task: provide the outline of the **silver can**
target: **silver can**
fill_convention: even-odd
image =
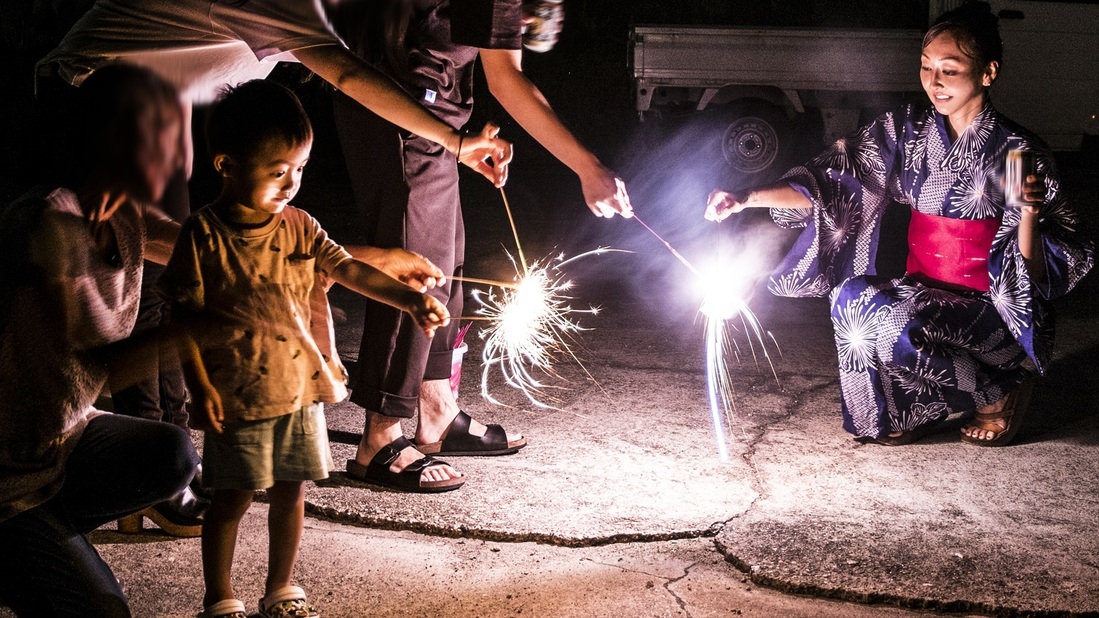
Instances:
[[[1004,187],[1007,206],[1021,207],[1026,203],[1024,199],[1026,180],[1028,176],[1037,174],[1037,157],[1034,151],[1015,148],[1007,152],[1005,164],[1005,180]]]
[[[524,20],[523,18],[523,47],[535,52],[545,52],[551,50],[557,42],[563,25],[564,15],[563,0],[529,0],[523,3]]]

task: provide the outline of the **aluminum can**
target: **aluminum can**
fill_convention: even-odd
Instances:
[[[523,44],[526,49],[539,53],[548,51],[554,47],[558,40],[563,25],[564,15],[563,0],[529,0],[523,4],[524,20]]]
[[[1034,151],[1015,148],[1007,151],[1005,166],[1005,181],[1004,186],[1006,202],[1008,206],[1020,207],[1024,205],[1024,195],[1026,180],[1029,175],[1037,174],[1037,157]]]

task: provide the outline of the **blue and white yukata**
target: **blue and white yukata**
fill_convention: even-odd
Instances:
[[[1050,363],[1054,333],[1051,300],[1071,290],[1093,265],[1093,248],[1078,235],[1079,220],[1064,198],[1051,154],[1040,140],[986,104],[971,125],[953,141],[948,135],[942,114],[913,105],[883,115],[848,139],[840,140],[810,162],[787,173],[783,179],[810,199],[813,209],[772,209],[772,217],[782,227],[805,229],[770,280],[769,289],[776,295],[798,297],[829,295],[838,354],[844,428],[856,436],[875,438],[936,422],[955,412],[968,412],[1001,399],[1033,370],[1042,375]],[[919,281],[909,274],[892,280],[876,276],[874,265],[882,215],[890,200],[908,205],[917,213],[953,219],[992,220],[995,232],[988,255],[988,285],[967,289]],[[1045,280],[1031,279],[1017,244],[1020,208],[1006,204],[1001,183],[1007,150],[1014,148],[1033,150],[1037,156],[1037,170],[1046,176],[1046,194],[1037,231],[1046,264]]]

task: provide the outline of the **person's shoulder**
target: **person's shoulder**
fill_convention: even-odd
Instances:
[[[1025,149],[1043,152],[1050,152],[1050,149],[1045,140],[1032,131],[993,108],[997,125],[1000,127],[1006,138],[1014,141]]]

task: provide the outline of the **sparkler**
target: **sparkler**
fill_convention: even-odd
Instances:
[[[739,318],[757,367],[759,363],[756,347],[756,341],[778,383],[778,379],[764,340],[765,333],[779,349],[773,336],[764,330],[745,300],[749,279],[736,276],[750,270],[744,263],[711,267],[706,277],[669,243],[637,216],[635,211],[633,218],[655,237],[687,268],[695,275],[702,290],[704,299],[699,311],[704,316],[705,326],[707,392],[719,458],[723,461],[728,460],[725,423],[732,427],[732,416],[735,411],[735,393],[732,386],[731,369],[728,360],[730,356],[740,358],[740,349],[730,329],[735,329],[734,320]]]
[[[555,409],[556,400],[545,392],[549,387],[546,379],[561,379],[554,369],[555,360],[564,354],[572,358],[591,380],[595,380],[576,356],[568,343],[583,329],[575,317],[581,314],[598,314],[596,306],[580,309],[572,307],[569,293],[574,283],[563,274],[562,267],[580,258],[619,250],[600,248],[566,259],[564,255],[528,264],[523,252],[506,194],[501,187],[501,194],[515,240],[519,263],[508,253],[516,274],[513,283],[466,277],[454,279],[491,286],[488,291],[475,290],[471,293],[479,306],[468,319],[488,322],[478,335],[483,339],[481,393],[488,402],[503,405],[490,393],[489,378],[493,370],[498,370],[508,385],[522,392],[531,403],[538,407]]]

